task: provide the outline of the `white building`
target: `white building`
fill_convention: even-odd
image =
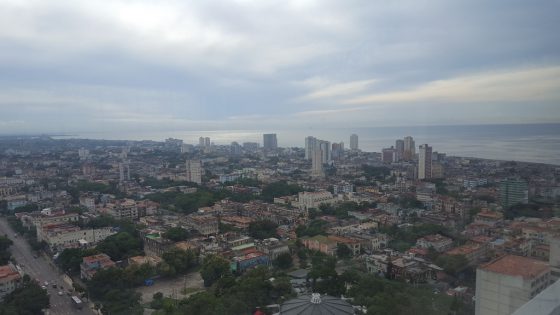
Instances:
[[[358,135],[354,134],[353,133],[350,137],[350,149],[353,150],[358,150]]]
[[[542,261],[520,256],[510,255],[505,255],[479,267],[476,276],[476,296],[475,315],[508,315],[514,312],[537,295],[551,284],[550,269],[547,263]]]
[[[0,266],[0,301],[3,301],[4,297],[12,292],[21,286],[22,282],[22,276],[15,266],[11,264]]]
[[[60,251],[66,248],[71,248],[87,246],[92,246],[103,240],[107,237],[116,233],[113,229],[109,227],[92,229],[81,229],[73,224],[62,224],[46,225],[39,229],[37,237],[39,241],[45,241],[53,252]]]
[[[418,173],[418,179],[428,179],[432,177],[431,175],[432,157],[432,147],[431,147],[426,144],[419,146],[419,150]]]
[[[322,191],[318,192],[300,192],[298,195],[298,208],[306,211],[312,208],[318,208],[322,204],[334,204],[337,200],[330,192],[326,191]]]
[[[196,183],[200,185],[202,182],[202,164],[200,160],[187,160],[186,163],[186,175],[187,181]]]
[[[313,150],[312,159],[312,176],[317,177],[324,177],[325,173],[324,174],[323,164],[322,160],[323,152],[320,148],[316,148]]]

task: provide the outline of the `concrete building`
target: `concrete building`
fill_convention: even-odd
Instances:
[[[512,315],[560,315],[560,281],[556,281],[555,283],[547,288],[532,299],[514,312]]]
[[[335,256],[337,248],[337,242],[328,238],[328,237],[321,235],[310,237],[306,237],[300,238],[303,244],[306,248],[310,250],[319,251],[323,253],[331,256]]]
[[[416,153],[415,152],[415,142],[411,136],[408,136],[404,138],[404,147],[403,158],[405,161],[409,161],[414,159]]]
[[[130,173],[130,166],[128,162],[123,162],[119,163],[119,180],[121,183],[126,181],[130,181],[131,178]]]
[[[520,180],[503,180],[500,185],[500,198],[502,206],[505,208],[521,203],[522,204],[528,204],[528,186],[526,181]]]
[[[313,158],[314,152],[318,149],[322,151],[322,164],[329,164],[332,159],[332,155],[331,146],[329,141],[321,140],[311,136],[305,138],[305,156],[308,160]]]
[[[386,148],[382,149],[382,161],[385,163],[391,163],[396,161],[396,150],[391,146],[390,148]]]
[[[323,167],[323,153],[321,149],[316,147],[313,151],[312,158],[312,174],[310,174],[314,177],[324,177],[325,175]]]
[[[418,173],[418,179],[428,179],[432,178],[432,148],[426,144],[419,146],[419,150]]]
[[[451,248],[453,244],[453,242],[451,238],[446,237],[439,234],[435,234],[433,235],[428,235],[418,239],[416,245],[418,247],[427,249],[432,248],[438,252],[443,252]]]
[[[403,139],[397,139],[395,143],[395,147],[396,153],[397,161],[401,161],[404,157],[404,152],[405,144]]]
[[[550,269],[547,263],[537,260],[520,256],[509,255],[505,255],[479,267],[476,276],[476,296],[475,315],[508,315],[512,313],[536,296],[550,285]]]
[[[108,227],[93,229],[82,229],[74,225],[66,223],[60,223],[58,224],[44,225],[36,231],[38,232],[37,236],[39,241],[45,241],[52,252],[57,252],[66,248],[87,247],[92,246],[103,240],[107,237],[116,233],[113,229]]]
[[[200,234],[205,236],[214,235],[218,234],[219,228],[218,219],[213,216],[205,215],[207,216],[188,216],[186,220],[186,225]]]
[[[186,179],[187,181],[196,183],[200,185],[202,182],[202,173],[203,171],[202,166],[202,162],[199,160],[187,160],[186,163]]]
[[[263,134],[263,148],[266,150],[275,150],[278,148],[277,139],[277,135],[275,134]]]
[[[358,135],[354,134],[353,133],[350,137],[350,150],[358,150]]]
[[[298,209],[307,211],[312,208],[316,209],[322,204],[333,204],[336,202],[336,198],[328,191],[321,191],[317,192],[300,192],[298,195]]]
[[[137,205],[135,201],[131,199],[124,199],[114,203],[115,204],[107,204],[107,214],[108,214],[117,219],[137,220],[140,216]]]
[[[11,263],[7,265],[0,266],[0,301],[3,301],[5,296],[11,293],[22,285],[22,276],[15,266]]]
[[[82,262],[80,265],[80,271],[81,279],[91,280],[96,273],[100,270],[107,269],[115,266],[115,262],[111,260],[111,258],[105,253],[84,257]]]

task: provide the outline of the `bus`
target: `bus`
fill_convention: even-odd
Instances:
[[[71,298],[72,302],[77,309],[81,309],[83,304],[81,300],[76,296],[71,296]]]

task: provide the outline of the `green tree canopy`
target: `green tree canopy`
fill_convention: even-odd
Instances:
[[[216,255],[210,255],[205,257],[200,271],[201,275],[204,280],[205,286],[209,286],[219,279],[226,275],[231,273],[230,270],[230,263],[226,260],[220,256]]]
[[[250,223],[248,231],[250,236],[256,239],[264,239],[274,237],[278,237],[276,232],[277,224],[271,221],[267,220],[259,220]]]
[[[110,256],[112,260],[118,261],[129,257],[138,255],[142,254],[143,248],[142,242],[140,238],[134,236],[127,232],[121,232],[110,236],[98,244],[97,249],[101,252],[105,253]]]
[[[185,229],[181,227],[173,227],[166,231],[163,236],[166,238],[176,242],[187,240],[189,237],[189,232]]]

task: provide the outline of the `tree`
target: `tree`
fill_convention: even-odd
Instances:
[[[276,232],[277,224],[268,220],[261,220],[255,221],[250,223],[248,231],[250,236],[256,239],[264,239],[278,236]]]
[[[293,195],[303,191],[303,188],[297,185],[289,184],[283,180],[278,182],[270,183],[264,187],[261,193],[261,198],[265,201],[272,202],[275,197],[279,197],[284,196]]]
[[[468,259],[463,255],[442,255],[437,258],[436,263],[440,267],[444,268],[445,272],[451,274],[455,275],[460,272],[467,268],[469,263]]]
[[[221,257],[216,255],[208,255],[204,260],[200,272],[202,277],[204,281],[205,286],[210,286],[216,281],[221,278],[225,275],[230,273],[230,265],[228,261]]]
[[[343,244],[339,243],[338,242],[336,252],[338,257],[341,258],[348,258],[352,256],[352,252],[349,247]]]
[[[7,264],[11,256],[9,249],[9,248],[13,243],[10,239],[4,236],[0,236],[0,265],[4,265]]]
[[[293,264],[293,260],[291,254],[289,253],[282,253],[284,254],[280,254],[273,262],[273,264],[277,267],[281,269],[287,269],[291,268]]]
[[[37,282],[28,279],[24,281],[22,286],[6,296],[3,303],[0,307],[0,314],[11,314],[27,315],[42,314],[42,310],[48,308],[50,304],[47,292],[40,287]],[[17,310],[13,314],[11,310]]]
[[[188,271],[197,264],[198,259],[195,253],[191,250],[172,249],[166,252],[162,255],[163,260],[178,273],[184,273]]]
[[[97,249],[101,252],[105,253],[110,256],[112,260],[118,261],[124,259],[128,257],[139,255],[142,253],[142,242],[140,238],[134,236],[127,232],[121,232],[110,236],[98,244]]]
[[[189,237],[189,232],[181,227],[173,227],[166,231],[163,236],[166,238],[176,242],[187,240]]]

